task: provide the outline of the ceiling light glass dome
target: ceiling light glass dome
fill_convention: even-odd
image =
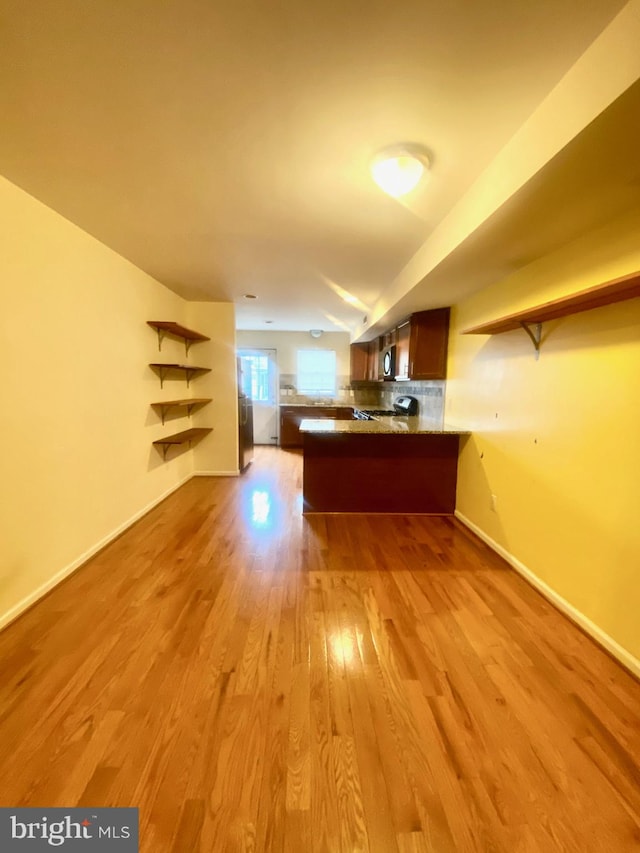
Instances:
[[[429,165],[427,154],[411,146],[396,146],[379,153],[374,159],[371,165],[371,173],[374,180],[384,192],[394,197],[399,197],[411,191],[416,187]]]

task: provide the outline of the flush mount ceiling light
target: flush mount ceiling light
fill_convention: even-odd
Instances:
[[[429,167],[429,158],[426,152],[418,146],[410,145],[397,145],[379,152],[371,163],[371,173],[374,180],[384,192],[394,197],[400,197],[415,188],[425,172]]]
[[[323,334],[322,330],[318,329],[311,329],[310,332],[311,337],[318,339]]]
[[[247,293],[248,294],[244,294],[244,298],[247,299],[254,300],[252,299],[257,299],[257,296],[253,294]]]

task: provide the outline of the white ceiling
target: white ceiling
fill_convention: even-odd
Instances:
[[[227,1],[195,0],[116,2],[112,0],[58,0],[54,2],[0,0],[0,172],[186,298],[236,302],[237,328],[365,332],[364,314],[381,324],[400,312],[450,302],[564,237],[562,227],[531,243],[529,222],[518,229],[518,210],[537,205],[539,223],[545,225],[560,179],[583,186],[565,153],[511,198],[509,204],[445,259],[448,275],[419,275],[399,292],[398,278],[417,251],[426,251],[434,234],[517,132],[625,5],[617,0],[447,0],[329,0]],[[403,140],[428,147],[434,160],[430,178],[404,204],[385,196],[370,179],[368,165],[376,150]],[[594,223],[601,208],[584,196],[566,227]],[[577,157],[602,156],[609,119],[602,115],[600,136],[588,146],[575,142]],[[488,264],[487,247],[505,244],[502,234],[508,233],[512,251]],[[626,112],[613,121],[619,134],[634,114]],[[634,203],[623,191],[615,205]],[[593,208],[593,217],[584,221],[584,204]],[[619,179],[629,187],[626,164]],[[637,111],[638,97],[626,106]]]

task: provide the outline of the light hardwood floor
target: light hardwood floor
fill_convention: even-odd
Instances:
[[[220,851],[378,851],[388,853],[469,851],[615,853],[640,849],[640,685],[453,518],[406,516],[301,516],[301,456],[297,453],[262,447],[247,474],[240,479],[193,479],[0,634],[0,805],[139,806],[143,853],[216,853]]]

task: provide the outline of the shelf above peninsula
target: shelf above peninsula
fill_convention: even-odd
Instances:
[[[463,330],[461,334],[479,334],[490,335],[503,333],[522,328],[529,336],[534,344],[535,350],[539,351],[542,323],[634,298],[640,297],[640,272],[635,272],[630,274],[558,299]],[[530,328],[536,326],[535,332]]]

